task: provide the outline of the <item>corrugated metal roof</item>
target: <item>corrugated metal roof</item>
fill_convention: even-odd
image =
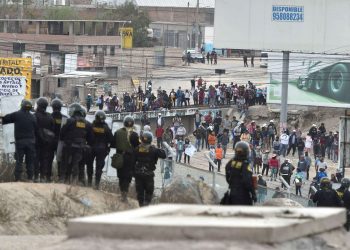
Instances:
[[[134,1],[138,6],[145,7],[187,7],[188,2],[189,3],[189,7],[196,7],[197,3],[197,0],[134,0]],[[215,6],[215,0],[199,0],[199,7],[202,8],[214,8]]]

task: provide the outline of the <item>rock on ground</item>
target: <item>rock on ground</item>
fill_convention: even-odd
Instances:
[[[285,198],[274,198],[269,200],[268,200],[262,205],[265,206],[283,207],[298,207],[303,208],[303,206],[299,203],[293,200]]]
[[[202,181],[197,181],[190,177],[181,177],[179,176],[174,178],[170,184],[165,188],[161,195],[159,203],[171,203],[192,204],[218,204],[219,200],[218,195],[215,190]]]

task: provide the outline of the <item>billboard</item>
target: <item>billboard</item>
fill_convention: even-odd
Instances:
[[[350,15],[348,14],[350,7],[350,0],[216,0],[215,8],[214,33],[214,47],[219,48],[246,49],[284,51],[326,53],[335,53],[344,54],[348,52],[350,48]]]
[[[124,48],[129,49],[133,47],[133,28],[131,27],[123,27],[125,28],[120,28],[119,30],[121,38],[121,47]]]
[[[32,67],[32,58],[0,58],[0,69],[1,85],[2,93],[10,93],[7,91],[13,91],[12,94],[8,94],[5,96],[12,95],[17,95],[19,94],[24,95],[26,99],[31,99],[31,89]],[[25,82],[25,90],[23,94],[23,90],[24,86],[20,85]],[[1,95],[4,96],[5,94]]]
[[[65,54],[65,62],[64,73],[69,73],[77,70],[78,61],[78,57],[77,54]]]
[[[31,58],[32,60],[32,66],[34,70],[35,68],[35,74],[40,74],[41,72],[41,53],[39,52],[35,52],[27,51],[22,53],[22,58]]]
[[[350,56],[340,55],[308,54],[294,53],[290,53],[289,69],[288,104],[293,104],[319,106],[350,108]],[[268,87],[267,98],[267,103],[281,103],[281,97],[282,69],[283,57],[282,53],[272,52],[268,52],[268,71],[270,78],[270,83]]]

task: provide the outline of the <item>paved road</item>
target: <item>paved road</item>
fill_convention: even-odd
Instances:
[[[153,70],[149,73],[153,76],[153,89],[161,88],[171,92],[172,88],[176,89],[180,86],[184,89],[190,89],[191,87],[190,81],[195,76],[199,77],[200,76],[209,83],[215,84],[220,80],[224,83],[229,83],[233,82],[242,84],[246,84],[249,80],[255,83],[262,83],[266,84],[269,80],[266,68],[255,67],[253,68],[247,68],[243,67],[243,62],[238,58],[220,60],[220,57],[217,65],[211,65],[199,63],[193,64],[189,66],[181,66],[161,68]],[[226,74],[220,76],[215,74],[215,69],[226,69]]]

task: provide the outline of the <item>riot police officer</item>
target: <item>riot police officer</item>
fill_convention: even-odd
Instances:
[[[39,182],[39,174],[40,176],[40,182],[51,182],[52,168],[52,153],[55,141],[54,126],[54,120],[50,114],[46,110],[48,105],[48,101],[45,97],[41,97],[36,101],[37,107],[35,114],[38,126],[38,130],[36,144],[36,156],[34,174],[34,182]]]
[[[6,115],[2,118],[2,124],[7,124],[14,123],[14,132],[16,152],[16,163],[14,175],[15,177],[15,181],[22,181],[22,165],[25,156],[27,179],[32,182],[33,177],[33,163],[35,159],[35,144],[37,129],[37,123],[35,118],[30,112],[32,105],[30,101],[24,99],[21,103],[21,107],[20,110]]]
[[[73,177],[73,184],[77,184],[79,171],[79,164],[83,158],[84,148],[87,143],[91,143],[93,139],[93,135],[91,126],[87,122],[84,117],[84,110],[79,104],[75,103],[69,106],[69,112],[70,118],[68,118],[66,124],[61,128],[60,139],[64,142],[64,146],[63,153],[64,163],[61,167],[61,175],[60,173],[61,182],[71,182],[71,177]],[[80,178],[79,181],[81,182],[85,181]]]
[[[51,115],[54,120],[54,131],[55,137],[54,144],[52,149],[51,156],[52,158],[50,162],[52,163],[54,156],[54,155],[56,151],[56,155],[57,167],[58,177],[60,178],[62,159],[61,155],[62,151],[61,148],[59,154],[58,151],[59,137],[62,124],[67,118],[66,116],[61,113],[61,109],[63,105],[62,101],[60,99],[56,98],[52,100],[51,105],[53,111]]]
[[[166,154],[164,150],[157,148],[153,145],[151,145],[152,141],[152,134],[149,132],[144,132],[141,137],[141,145],[137,146],[134,152],[135,160],[135,170],[134,174],[136,185],[137,198],[140,206],[144,206],[149,205],[152,199],[154,190],[154,170],[156,169],[156,165],[159,158],[166,159]]]
[[[139,145],[139,138],[138,134],[134,130],[134,118],[131,116],[125,116],[123,123],[124,127],[117,130],[114,135],[113,145],[116,149],[116,153],[122,155],[123,163],[121,167],[117,169],[117,175],[119,179],[119,185],[121,192],[123,201],[127,201],[127,195],[130,183],[132,179],[133,173],[134,164],[133,153],[134,149]]]
[[[93,164],[95,157],[96,159],[95,182],[96,189],[99,189],[100,179],[101,181],[102,170],[105,164],[105,158],[108,154],[110,145],[113,140],[113,135],[111,130],[105,122],[106,116],[104,111],[100,110],[95,113],[95,119],[92,124],[92,128],[94,136],[94,139],[91,145],[91,152],[88,158],[87,163],[88,186],[92,185],[93,168]]]
[[[315,194],[313,198],[313,202],[317,204],[317,207],[341,207],[341,201],[336,191],[332,189],[332,185],[328,177],[323,177],[320,182],[320,190],[318,190]]]
[[[343,178],[341,181],[341,186],[337,189],[337,193],[339,197],[342,201],[343,206],[346,208],[347,212],[347,221],[345,225],[345,229],[346,228],[348,232],[350,228],[350,191],[349,193],[350,180],[347,178]]]
[[[89,144],[88,143],[84,145],[83,150],[83,155],[81,160],[79,163],[79,175],[78,173],[80,184],[84,186],[85,186],[85,166],[87,166],[88,160],[91,154],[91,148]],[[82,106],[82,115],[84,118],[85,119],[86,117],[87,111],[84,106],[83,108]],[[92,125],[89,121],[85,120],[86,121],[88,128],[89,126],[92,130]]]
[[[229,203],[232,205],[251,205],[257,201],[256,195],[253,183],[251,167],[250,168],[248,160],[249,154],[249,144],[243,141],[239,141],[235,146],[235,154],[234,158],[230,160],[227,164],[225,168],[226,172],[226,180],[229,185],[230,193]]]

